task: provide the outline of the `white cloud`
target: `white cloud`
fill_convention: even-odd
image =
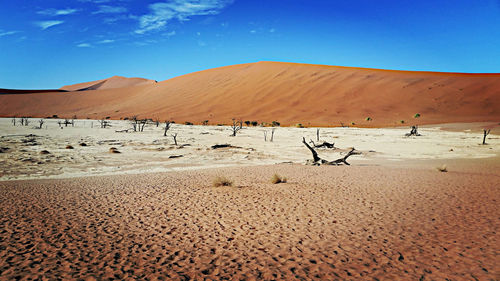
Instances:
[[[91,47],[91,45],[87,43],[81,43],[76,46],[78,47],[84,48]]]
[[[34,23],[39,26],[43,30],[45,30],[53,26],[58,25],[64,23],[64,21],[56,20],[51,20],[47,21],[39,21]]]
[[[128,11],[127,8],[119,6],[100,5],[98,10],[92,13],[93,14],[109,14],[124,13]]]
[[[271,28],[269,31],[271,33],[273,33],[277,30],[275,28]]]
[[[254,34],[258,31],[255,30],[250,30],[250,33]]]
[[[4,31],[0,30],[0,37],[11,35],[18,33],[20,32],[18,31]]]
[[[139,18],[139,27],[135,32],[139,34],[143,34],[149,31],[152,31],[164,28],[168,22],[173,19],[176,19],[180,21],[188,21],[192,16],[211,15],[216,15],[225,7],[233,2],[233,0],[175,0],[167,2],[161,2],[148,5],[151,13],[144,15]]]
[[[100,44],[107,44],[115,42],[115,40],[109,39],[104,39],[106,40],[102,40],[96,43]]]
[[[36,12],[39,13],[37,14],[52,16],[69,15],[74,13],[78,11],[79,10],[75,9],[68,8],[66,9],[48,9]]]
[[[172,31],[164,34],[166,37],[170,37],[176,35],[176,31]]]

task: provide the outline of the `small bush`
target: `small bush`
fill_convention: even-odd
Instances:
[[[191,122],[185,122],[185,125],[193,125],[193,123]]]
[[[276,174],[274,174],[271,179],[271,183],[275,184],[282,183],[286,183],[287,181],[286,177],[281,177],[280,175]]]
[[[366,121],[372,121],[372,118],[370,117],[366,117]]]
[[[223,176],[217,176],[213,181],[213,185],[214,187],[227,186],[233,186],[233,182],[227,178]]]
[[[300,128],[304,128],[304,126],[300,123],[299,123],[295,125],[297,126],[295,127]]]
[[[272,126],[275,127],[279,127],[280,126],[280,122],[276,121],[272,121]]]
[[[400,123],[403,124],[406,122],[404,120],[400,120]]]
[[[258,125],[258,122],[256,121],[251,121],[252,126],[254,126],[254,127]]]
[[[355,122],[351,122],[351,125],[356,125]]]
[[[418,113],[417,113],[412,117],[417,118],[418,118],[422,116]]]
[[[73,149],[75,148],[71,145],[68,145],[64,148],[69,149]]]
[[[113,147],[112,146],[109,150],[109,153],[121,153],[117,148]]]
[[[247,121],[243,122],[248,126],[246,127],[250,126],[251,122],[252,121]]]

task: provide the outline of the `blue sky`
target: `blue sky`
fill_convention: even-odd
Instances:
[[[0,0],[0,88],[58,88],[64,85],[106,78],[115,75],[163,80],[187,73],[220,66],[265,60],[406,70],[465,72],[500,72],[500,0],[442,0],[424,1],[402,0],[214,0],[160,0],[150,1],[128,0]]]

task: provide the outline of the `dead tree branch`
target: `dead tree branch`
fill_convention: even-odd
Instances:
[[[313,160],[312,165],[333,165],[337,166],[342,165],[350,165],[347,161],[348,158],[353,155],[357,155],[362,154],[353,148],[342,158],[332,161],[325,160],[320,158],[317,153],[305,140],[305,138],[303,138],[303,143],[311,152],[313,156]]]
[[[489,135],[489,134],[491,130],[492,129],[483,129],[483,138],[482,145],[486,145],[486,141],[485,143],[487,135]]]

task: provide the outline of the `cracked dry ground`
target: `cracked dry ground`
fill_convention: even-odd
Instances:
[[[155,174],[129,175],[52,180],[0,182],[0,279],[126,279],[133,278],[149,280],[226,279],[267,280],[282,279],[377,280],[412,279],[495,280],[500,278],[498,233],[500,222],[499,200],[500,177],[494,173],[447,172],[440,173],[433,170],[375,167],[314,167],[294,165],[228,168]],[[236,187],[211,187],[211,179],[221,174],[235,180]],[[273,185],[268,182],[275,172],[288,177],[288,183]]]

